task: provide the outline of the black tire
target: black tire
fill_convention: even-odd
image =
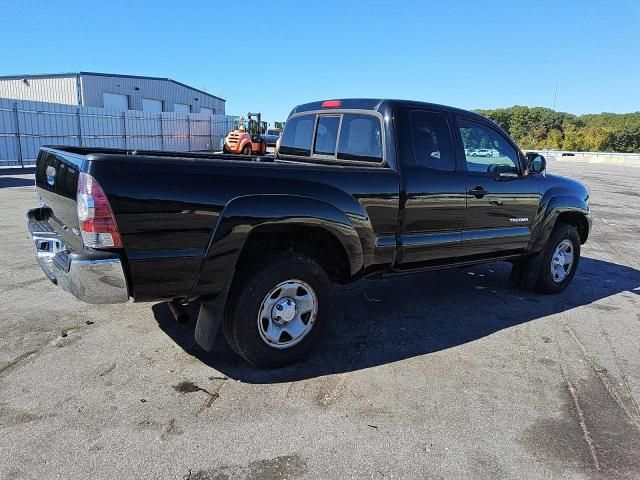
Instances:
[[[224,323],[224,334],[231,348],[246,361],[260,368],[278,368],[298,362],[311,352],[320,340],[329,320],[330,300],[330,281],[324,269],[311,258],[294,253],[282,253],[269,258],[258,267],[240,273],[230,297]],[[277,348],[269,344],[261,332],[258,318],[264,301],[267,301],[267,295],[280,284],[291,280],[300,280],[312,289],[317,301],[316,314],[307,333],[297,343],[285,348]]]
[[[576,227],[568,224],[560,223],[555,226],[545,248],[541,262],[540,271],[534,289],[541,293],[552,294],[561,292],[570,284],[578,268],[580,257],[580,238]],[[560,244],[567,240],[572,243],[573,258],[573,262],[565,277],[561,281],[555,280],[551,265],[553,256],[556,249]]]
[[[248,144],[243,147],[242,152],[243,155],[251,155],[252,153],[252,149],[251,145]]]
[[[223,146],[223,153],[226,154],[230,153],[225,143]]]

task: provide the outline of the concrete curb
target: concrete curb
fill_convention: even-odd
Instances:
[[[577,156],[573,157],[558,157],[554,160],[561,162],[572,163],[581,163],[600,164],[617,165],[635,167],[640,168],[640,157],[636,158],[630,158],[607,156]]]
[[[557,151],[559,150],[536,150],[549,161],[553,161],[573,163],[588,163],[597,164],[618,165],[636,167],[640,167],[640,154],[636,153],[593,152]]]

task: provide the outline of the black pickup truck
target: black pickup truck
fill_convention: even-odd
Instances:
[[[246,360],[259,367],[279,367],[301,359],[318,341],[330,315],[330,284],[350,282],[357,279],[503,260],[512,262],[511,286],[547,293],[560,292],[570,283],[578,267],[580,251],[590,232],[589,192],[580,182],[545,173],[545,158],[534,153],[525,155],[499,125],[473,112],[433,104],[401,100],[347,99],[315,102],[296,107],[289,116],[276,156],[250,156],[69,147],[42,147],[37,160],[36,185],[42,207],[28,211],[28,226],[36,246],[37,258],[49,279],[89,304],[167,300],[176,308],[191,301],[200,303],[195,335],[200,346],[210,350],[220,325],[230,346]]]

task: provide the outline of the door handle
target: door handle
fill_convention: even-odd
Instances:
[[[469,195],[472,195],[479,199],[483,197],[488,194],[490,193],[481,186],[476,186],[476,187],[468,192]]]

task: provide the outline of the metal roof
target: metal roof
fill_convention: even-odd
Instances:
[[[36,78],[50,78],[88,75],[95,76],[129,78],[165,81],[170,82],[222,101],[226,101],[226,99],[217,96],[210,93],[188,85],[169,78],[163,77],[132,75],[91,72],[82,71],[80,72],[54,73],[55,74],[34,74],[14,75],[0,76],[0,80],[8,80]]]

